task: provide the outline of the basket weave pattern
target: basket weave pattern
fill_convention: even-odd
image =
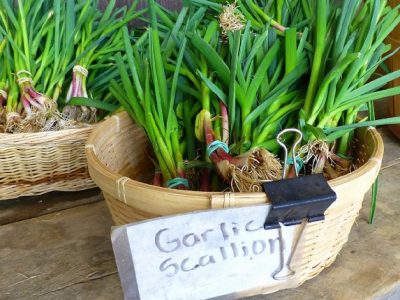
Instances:
[[[118,225],[161,216],[181,213],[204,209],[242,206],[269,202],[265,193],[210,193],[167,189],[153,186],[143,183],[148,182],[153,170],[152,162],[149,158],[148,141],[143,131],[132,123],[125,112],[106,121],[93,131],[88,140],[89,144],[86,148],[89,170],[93,179],[102,190],[114,221]],[[305,281],[317,275],[332,263],[347,240],[352,226],[361,208],[364,196],[374,181],[379,171],[383,154],[383,143],[380,136],[374,128],[361,129],[356,132],[357,138],[355,153],[356,161],[360,166],[357,170],[345,176],[329,181],[330,185],[337,194],[337,200],[326,210],[326,217],[324,221],[306,224],[298,244],[297,249],[291,263],[292,269],[296,270],[296,274],[288,281],[281,282],[274,286],[260,287],[253,291],[246,291],[242,296],[263,293],[270,293],[281,289],[297,287]]]
[[[76,191],[95,187],[95,185],[89,176],[84,148],[87,139],[92,129],[90,126],[89,128],[71,129],[52,132],[47,132],[23,134],[0,134],[0,200],[10,199],[22,196],[28,196],[37,195],[53,191]]]

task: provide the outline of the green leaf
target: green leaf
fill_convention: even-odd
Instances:
[[[297,55],[293,55],[296,53],[297,43],[297,32],[296,28],[290,28],[285,31],[285,58],[286,62],[285,66],[286,70],[286,74],[290,73],[295,67],[297,63]]]
[[[75,98],[71,98],[67,105],[76,106],[84,106],[91,107],[104,110],[110,112],[112,112],[119,108],[119,106],[109,103],[98,100],[82,97],[73,97]]]
[[[208,44],[197,34],[193,34],[192,38],[191,36],[191,41],[195,47],[199,50],[200,54],[201,52],[207,60],[215,70],[224,82],[224,83],[229,85],[230,77],[230,72],[229,68],[218,54],[215,49]]]
[[[303,131],[307,132],[308,135],[312,134],[316,139],[324,141],[328,138],[327,137],[323,130],[320,128],[318,128],[308,124],[307,124],[302,128],[302,132]]]
[[[379,181],[378,183],[378,178],[377,178],[373,185],[372,190],[371,206],[370,211],[369,222],[371,225],[374,221],[375,217],[377,198],[378,188]]]
[[[353,131],[355,129],[342,129],[344,130],[339,130],[327,135],[326,140],[327,143],[331,143],[344,136],[349,133]]]
[[[256,98],[257,93],[266,76],[267,76],[267,71],[269,67],[273,61],[276,57],[280,48],[280,43],[278,39],[264,57],[259,67],[256,72],[248,89],[246,95],[246,103],[242,104],[251,107],[252,107]]]
[[[339,126],[335,128],[324,128],[324,130],[323,130],[325,134],[329,134],[334,132],[346,130],[353,130],[357,128],[360,128],[374,126],[372,127],[386,125],[400,124],[400,117],[390,117],[392,118],[387,118],[383,119],[360,122],[354,124]]]
[[[227,96],[222,90],[203,74],[199,71],[197,73],[201,78],[209,89],[226,105],[227,105]]]

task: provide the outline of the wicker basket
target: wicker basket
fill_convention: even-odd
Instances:
[[[85,143],[93,127],[85,127],[85,128],[62,130],[61,131],[19,134],[0,134],[0,200],[5,200],[23,196],[29,196],[42,194],[53,191],[75,191],[87,189],[95,187],[94,182],[90,178],[87,168],[87,163],[84,150]]]
[[[129,223],[135,221],[167,215],[212,208],[231,207],[263,203],[268,201],[264,193],[212,193],[175,190],[152,186],[142,182],[149,182],[153,171],[152,162],[148,159],[149,147],[146,136],[142,129],[133,124],[125,112],[106,121],[95,129],[89,137],[86,151],[90,175],[103,192],[114,221],[118,225]],[[357,163],[362,166],[354,172],[328,182],[337,194],[338,198],[326,212],[326,220],[307,224],[298,247],[303,247],[302,256],[294,258],[292,262],[298,271],[291,281],[272,287],[266,287],[256,293],[270,293],[284,288],[297,287],[303,282],[315,276],[333,262],[343,245],[347,240],[352,226],[360,210],[364,196],[376,178],[380,169],[383,152],[383,143],[381,137],[374,128],[357,130],[358,145],[356,152]]]

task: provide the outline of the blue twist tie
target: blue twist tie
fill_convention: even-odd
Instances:
[[[177,177],[172,179],[171,179],[166,182],[167,187],[170,188],[174,188],[178,186],[183,185],[187,188],[189,188],[189,183],[187,179],[181,177]]]
[[[210,157],[212,153],[216,151],[217,149],[221,148],[227,153],[229,153],[229,148],[227,144],[221,141],[217,140],[215,140],[215,141],[209,144],[207,148],[207,153],[209,157]]]
[[[296,157],[296,167],[297,173],[299,173],[303,167],[304,166],[304,162],[303,161],[300,157]],[[287,162],[289,165],[293,165],[293,159],[292,157],[288,157]]]

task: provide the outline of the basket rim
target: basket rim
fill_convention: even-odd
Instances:
[[[34,132],[22,133],[24,132],[18,133],[0,133],[0,137],[16,136],[18,137],[22,136],[45,135],[55,135],[61,133],[66,133],[78,131],[82,131],[92,129],[97,125],[95,124],[100,124],[101,122],[98,123],[93,124],[87,124],[86,123],[84,127],[74,128],[70,128],[51,131],[53,130],[47,131]]]
[[[165,194],[176,195],[182,195],[202,197],[209,197],[213,195],[222,195],[226,192],[208,192],[188,190],[179,190],[156,186],[129,178],[119,173],[112,171],[97,157],[95,147],[85,147],[85,150],[90,172],[91,166],[101,171],[103,177],[105,177],[114,183],[123,178],[127,180],[124,182],[125,188],[146,188],[150,189],[154,192],[161,192]],[[328,182],[331,187],[335,187],[353,180],[373,169],[379,164],[380,166],[383,156],[384,150],[384,146],[382,138],[378,131],[373,127],[366,128],[367,133],[375,146],[369,160],[356,170],[350,173],[328,181]],[[121,112],[106,120],[105,120],[94,129],[87,140],[86,146],[96,144],[95,136],[97,132],[102,132],[109,130],[115,126],[114,124],[120,122],[119,118],[126,119],[131,117],[125,112]],[[234,192],[234,194],[260,196],[260,197],[266,194],[262,192]],[[100,188],[103,189],[102,184],[93,179]],[[111,119],[116,119],[117,122],[110,124],[113,120]]]
[[[55,141],[57,144],[58,142],[57,138],[64,137],[68,140],[70,136],[72,140],[75,139],[76,134],[82,134],[90,132],[104,121],[99,122],[94,124],[86,124],[84,127],[63,129],[55,131],[49,131],[26,133],[0,133],[0,146],[10,146],[38,144],[48,141]]]

